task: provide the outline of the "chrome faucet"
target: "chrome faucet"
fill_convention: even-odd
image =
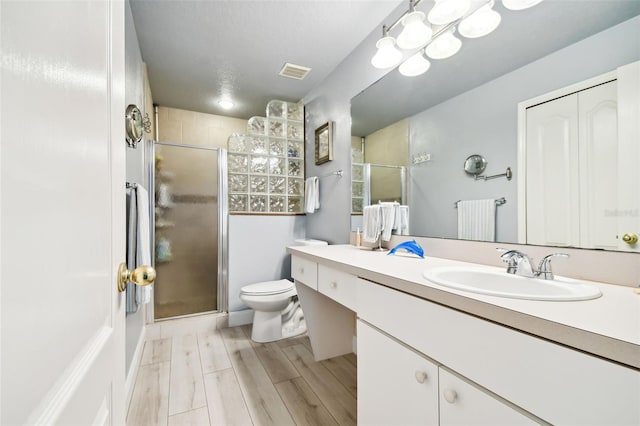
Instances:
[[[509,250],[502,248],[497,248],[498,251],[502,253],[501,258],[507,265],[507,273],[518,275],[531,278],[539,278],[547,280],[553,280],[554,276],[551,267],[551,259],[554,257],[561,257],[568,258],[570,255],[563,253],[555,253],[545,256],[541,261],[537,270],[532,268],[532,261],[529,256],[522,252],[517,250]]]

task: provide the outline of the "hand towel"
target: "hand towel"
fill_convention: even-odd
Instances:
[[[149,195],[145,188],[138,184],[136,191],[137,229],[137,239],[136,262],[136,266],[151,265],[151,251],[150,228],[149,205]],[[151,302],[151,285],[145,286],[136,286],[136,302],[139,304],[145,304]]]
[[[495,241],[495,228],[496,206],[495,199],[485,199],[483,200],[465,200],[457,202],[458,218],[458,238],[462,239],[482,241]]]
[[[306,179],[305,184],[305,213],[313,213],[320,208],[319,187],[319,177],[311,177]]]
[[[127,197],[126,204],[128,213],[126,226],[127,228],[127,242],[126,246],[127,264],[127,268],[131,270],[135,269],[136,265],[137,239],[137,197],[135,188],[132,188],[127,191]],[[136,303],[135,290],[136,285],[132,283],[128,283],[126,291],[126,313],[134,313],[138,311],[138,304]]]
[[[409,206],[405,205],[400,205],[397,207],[396,214],[395,229],[397,235],[409,235]]]
[[[381,206],[376,204],[377,205],[365,206],[363,210],[363,240],[369,243],[373,243],[377,242],[380,233],[381,227]]]
[[[396,209],[399,204],[395,202],[382,202],[380,204],[382,220],[382,240],[387,241],[391,240],[392,230],[395,223]]]

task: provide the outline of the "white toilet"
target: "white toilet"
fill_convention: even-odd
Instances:
[[[240,299],[250,308],[254,309],[254,315],[251,340],[262,343],[274,341],[302,334],[307,330],[303,312],[298,301],[296,288],[294,283],[285,279],[265,282],[248,285],[241,288]],[[326,245],[327,242],[316,240],[295,240],[296,245]]]

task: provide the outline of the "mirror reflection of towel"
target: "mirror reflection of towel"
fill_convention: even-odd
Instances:
[[[495,199],[485,199],[483,200],[462,200],[457,203],[458,217],[458,238],[461,239],[483,241],[495,241],[495,230],[496,208]]]
[[[381,221],[381,206],[377,204],[375,205],[365,206],[363,210],[363,240],[369,243],[373,243],[377,242],[381,229],[382,224]]]

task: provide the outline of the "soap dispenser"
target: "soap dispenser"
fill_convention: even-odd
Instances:
[[[360,229],[358,226],[355,236],[355,243],[356,247],[360,247],[361,245],[361,234]]]

